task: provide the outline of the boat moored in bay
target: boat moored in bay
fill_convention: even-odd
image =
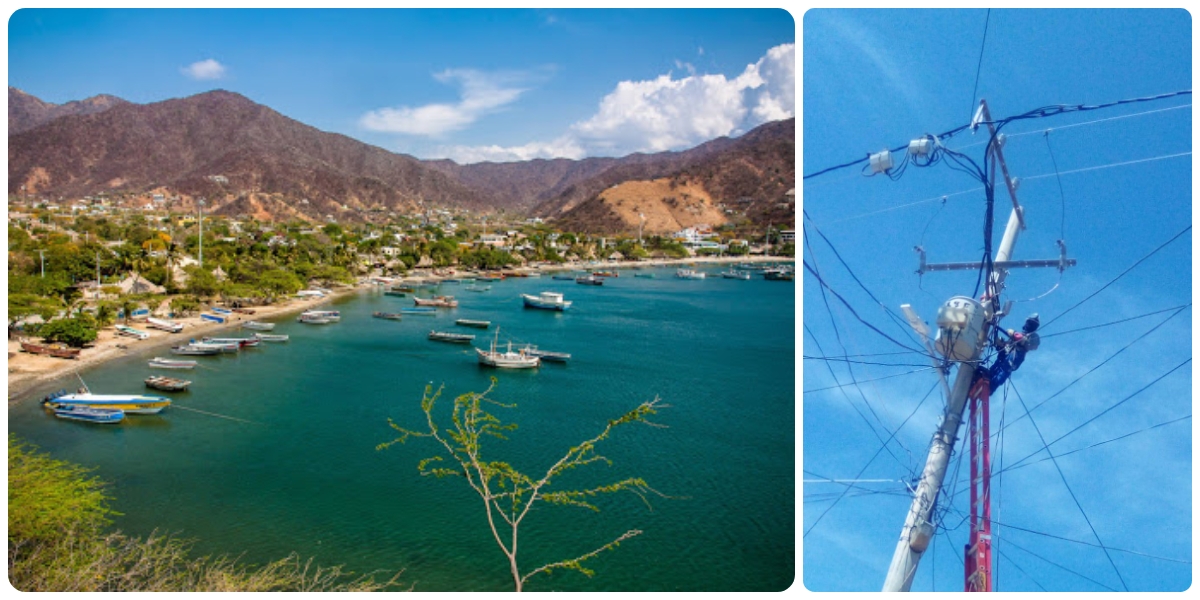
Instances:
[[[572,301],[564,301],[562,293],[544,291],[537,296],[526,294],[521,294],[525,307],[549,310],[565,311],[570,308]]]

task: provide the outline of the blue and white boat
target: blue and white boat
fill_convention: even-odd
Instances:
[[[218,307],[210,307],[210,311],[222,315],[232,315],[233,311],[229,309]]]
[[[521,294],[525,307],[539,309],[564,311],[570,308],[572,301],[564,301],[562,293],[544,291],[537,296],[526,294]]]
[[[202,320],[204,320],[219,323],[226,323],[227,317],[218,316],[205,313],[202,313],[200,316]]]
[[[148,332],[143,331],[123,325],[116,325],[115,327],[117,334],[142,340],[148,339],[150,336]]]
[[[436,309],[432,307],[407,307],[399,309],[401,313],[414,315],[427,316],[436,316]]]
[[[84,387],[80,393],[67,394],[62,390],[46,397],[43,402],[55,409],[62,407],[77,407],[97,409],[122,411],[126,414],[156,414],[160,412],[171,404],[171,399],[160,396],[124,394],[109,395],[93,394]]]
[[[117,409],[104,409],[92,408],[84,406],[68,405],[54,407],[53,410],[56,417],[64,419],[95,423],[112,424],[119,423],[124,419],[125,415],[124,411]]]

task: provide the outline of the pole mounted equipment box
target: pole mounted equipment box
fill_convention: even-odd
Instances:
[[[869,156],[869,162],[872,173],[879,173],[888,171],[893,167],[893,163],[889,149],[885,149],[880,152]]]
[[[933,140],[928,137],[916,139],[911,141],[908,147],[908,153],[913,156],[925,156],[930,154],[933,149]]]
[[[985,310],[981,303],[972,298],[964,296],[955,296],[948,300],[939,308],[936,322],[938,329],[935,346],[939,353],[949,360],[959,362],[972,361],[977,358],[981,350],[979,343],[984,330],[985,318]]]

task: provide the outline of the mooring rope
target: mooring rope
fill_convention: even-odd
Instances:
[[[250,424],[257,424],[262,425],[263,423],[256,422],[210,412],[204,411],[197,409],[172,404],[172,407],[178,409],[191,411],[217,417]]]

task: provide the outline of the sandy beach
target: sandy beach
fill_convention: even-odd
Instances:
[[[232,314],[232,321],[222,324],[205,321],[198,316],[172,319],[185,325],[181,332],[173,333],[149,328],[135,322],[131,325],[149,333],[150,337],[144,340],[118,336],[112,326],[101,330],[96,341],[82,352],[79,358],[70,360],[21,352],[19,340],[8,340],[8,397],[10,405],[24,399],[32,389],[73,373],[97,366],[107,361],[135,354],[144,354],[149,358],[153,357],[150,351],[160,350],[159,357],[171,346],[239,327],[241,322],[253,320],[267,320],[292,313],[296,313],[369,288],[373,285],[365,282],[356,285],[338,289],[325,298],[293,298],[274,305],[253,307],[254,315]],[[783,257],[743,256],[739,257],[691,257],[683,259],[652,259],[641,261],[595,261],[566,263],[538,268],[526,267],[511,269],[531,273],[582,270],[620,269],[692,265],[769,262],[790,262],[795,259]],[[451,277],[470,276],[468,272],[450,270],[450,275],[438,275],[429,269],[417,269],[400,281],[428,281]]]

